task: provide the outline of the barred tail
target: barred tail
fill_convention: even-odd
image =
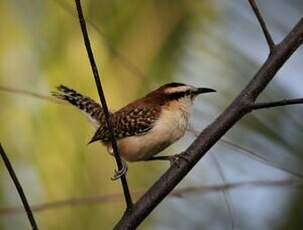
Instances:
[[[62,85],[61,85],[56,89],[60,92],[52,92],[52,95],[57,98],[61,100],[66,101],[75,106],[85,113],[95,126],[95,127],[99,127],[102,119],[103,119],[104,115],[103,110],[100,104],[99,104],[92,99],[79,93],[74,90]]]

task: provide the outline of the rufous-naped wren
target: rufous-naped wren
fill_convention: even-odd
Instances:
[[[170,83],[164,85],[141,98],[130,103],[116,112],[110,113],[111,121],[121,157],[128,161],[136,161],[160,159],[169,160],[173,160],[172,156],[167,156],[153,157],[157,154],[183,136],[187,128],[193,102],[197,95],[204,93],[217,92],[209,88],[197,88],[193,86],[180,83]],[[113,154],[110,138],[110,132],[106,124],[105,117],[101,105],[96,102],[92,99],[77,92],[65,86],[62,85],[57,88],[59,92],[54,92],[53,95],[62,100],[66,101],[75,106],[85,113],[95,126],[96,131],[93,137],[89,143],[100,141],[107,146],[109,154]]]

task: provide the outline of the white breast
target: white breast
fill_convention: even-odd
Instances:
[[[183,136],[185,132],[188,125],[189,114],[191,105],[191,100],[190,103],[180,104],[181,103],[171,104],[167,108],[163,108],[159,118],[155,123],[153,128],[146,134],[141,136],[135,136],[124,138],[118,141],[118,145],[120,150],[121,156],[125,159],[129,161],[135,161],[147,159],[156,154],[160,152]]]

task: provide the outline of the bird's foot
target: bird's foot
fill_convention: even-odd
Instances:
[[[179,159],[183,159],[184,160],[188,163],[191,161],[188,158],[188,156],[186,152],[181,152],[183,153],[173,155],[165,156],[158,156],[152,157],[148,159],[147,160],[147,161],[156,160],[168,160],[170,163],[170,165],[173,165],[176,161],[178,166],[179,164]]]
[[[188,154],[186,152],[182,152],[182,153],[169,156],[168,157],[169,162],[170,160],[170,165],[174,165],[172,164],[177,163],[177,166],[179,166],[179,159],[183,159],[184,160],[188,163],[191,161],[188,158]]]
[[[114,181],[118,179],[122,176],[126,174],[128,170],[128,167],[126,161],[125,162],[122,158],[121,160],[122,164],[122,168],[118,170],[115,170],[115,173],[113,177],[111,177],[111,180]]]

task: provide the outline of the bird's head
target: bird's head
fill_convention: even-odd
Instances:
[[[147,95],[148,96],[154,97],[158,97],[160,99],[159,100],[163,101],[163,104],[180,103],[187,105],[191,105],[193,101],[198,95],[206,93],[216,92],[216,90],[209,88],[204,88],[194,87],[194,86],[181,83],[169,83],[164,85]]]

